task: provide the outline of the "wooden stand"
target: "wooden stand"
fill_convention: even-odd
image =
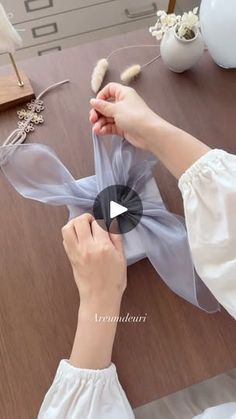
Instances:
[[[20,76],[24,84],[23,88],[19,86],[16,76],[14,73],[10,75],[6,76],[0,76],[0,111],[2,111],[28,101],[35,97],[30,81],[24,72],[20,72]]]

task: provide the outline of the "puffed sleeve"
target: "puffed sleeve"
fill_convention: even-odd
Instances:
[[[99,370],[82,369],[74,367],[66,360],[62,360],[59,365],[56,375],[51,387],[45,397],[38,416],[38,419],[125,419],[134,419],[134,415],[126,396],[119,382],[115,365],[111,364],[107,369]]]
[[[208,152],[197,161],[183,174],[179,180],[179,187],[182,193],[184,204],[185,215],[189,241],[196,270],[201,278],[217,299],[234,318],[236,318],[236,156],[228,153],[222,150],[215,149]]]
[[[236,403],[232,402],[233,403],[229,403],[221,405],[211,408],[207,409],[204,413],[192,419],[236,419]]]

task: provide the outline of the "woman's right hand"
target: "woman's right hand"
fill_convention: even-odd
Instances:
[[[123,137],[135,146],[151,152],[157,156],[157,157],[177,179],[196,161],[203,155],[209,151],[209,147],[204,144],[189,134],[178,128],[170,124],[152,111],[134,89],[115,83],[110,83],[99,92],[96,99],[91,99],[90,121],[93,125],[93,131],[98,135],[116,134]]]
[[[90,112],[90,121],[93,125],[93,131],[98,135],[103,135],[116,134],[124,137],[132,144],[140,148],[152,151],[151,140],[148,135],[148,134],[153,126],[164,125],[168,123],[153,112],[147,105],[134,89],[117,83],[110,83],[99,92],[96,98],[90,101],[92,108]]]

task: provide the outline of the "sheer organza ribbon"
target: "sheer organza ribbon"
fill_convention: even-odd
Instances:
[[[184,222],[183,218],[169,212],[165,207],[153,176],[152,170],[157,161],[153,155],[145,152],[134,147],[125,140],[116,136],[112,138],[112,149],[110,155],[105,147],[103,138],[93,135],[94,156],[95,164],[95,176],[75,180],[71,174],[52,150],[47,146],[40,144],[24,144],[2,147],[1,167],[4,174],[15,189],[24,197],[54,205],[67,205],[70,219],[85,212],[92,212],[94,201],[98,193],[108,186],[120,184],[129,186],[138,193],[143,205],[143,213],[140,223],[131,231],[123,235],[124,247],[129,265],[146,256],[169,288],[178,295],[196,306],[208,312],[215,312],[219,310],[219,304],[194,270]]]

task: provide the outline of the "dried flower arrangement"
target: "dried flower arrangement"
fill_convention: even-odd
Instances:
[[[161,40],[166,32],[171,28],[176,27],[176,32],[178,36],[182,39],[187,39],[185,40],[194,39],[195,35],[194,29],[199,27],[198,7],[194,7],[193,11],[186,12],[182,15],[168,14],[164,11],[158,11],[157,14],[158,19],[155,25],[149,28],[149,32],[158,40]]]
[[[181,15],[169,14],[160,9],[157,13],[158,20],[154,26],[149,28],[149,32],[158,40],[162,40],[165,33],[172,28],[176,27],[176,34],[182,39],[188,40],[195,38],[195,29],[199,27],[198,7],[194,7],[193,11],[185,12]],[[95,66],[92,73],[91,82],[91,88],[94,93],[98,92],[103,82],[105,76],[109,68],[109,60],[113,55],[122,50],[133,48],[154,47],[156,48],[160,45],[136,45],[123,47],[113,51],[105,58],[100,59]],[[121,81],[128,84],[141,73],[143,69],[155,61],[160,58],[160,53],[151,60],[143,65],[135,64],[132,65],[122,72],[120,76]]]

